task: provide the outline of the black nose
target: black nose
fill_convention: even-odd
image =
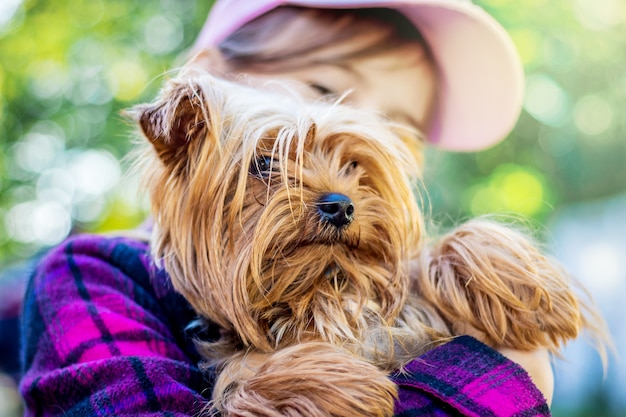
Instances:
[[[322,195],[318,201],[318,211],[323,221],[330,223],[338,228],[349,225],[353,221],[354,215],[354,206],[350,198],[345,195],[338,193],[329,193]]]

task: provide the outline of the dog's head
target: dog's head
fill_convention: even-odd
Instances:
[[[137,107],[133,112],[150,144],[144,156],[147,168],[145,175],[156,225],[153,251],[172,277],[173,284],[201,315],[236,333],[243,343],[265,351],[306,338],[333,340],[355,337],[369,319],[391,325],[403,304],[409,285],[406,271],[409,253],[416,250],[420,237],[421,217],[413,190],[413,180],[419,176],[419,162],[402,129],[371,113],[363,113],[341,105],[305,102],[284,94],[261,92],[205,74],[187,73],[169,81],[155,102]]]

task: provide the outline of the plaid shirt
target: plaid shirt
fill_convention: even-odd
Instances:
[[[197,365],[200,359],[184,329],[195,316],[189,304],[173,290],[166,274],[152,265],[147,243],[131,239],[96,236],[78,236],[69,240],[49,253],[40,265],[29,284],[24,304],[22,354],[24,373],[20,385],[28,416],[195,416],[208,401],[213,377],[201,374]],[[427,353],[409,364],[405,372],[391,375],[399,387],[396,416],[549,416],[549,410],[543,397],[523,369],[488,347],[469,337],[461,337]]]

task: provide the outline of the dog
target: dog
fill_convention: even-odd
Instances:
[[[219,325],[222,330],[219,341],[196,341],[207,367],[217,367],[220,371],[207,412],[224,415],[295,416],[392,416],[397,391],[388,374],[457,333],[457,323],[468,323],[491,345],[527,349],[544,346],[554,351],[594,323],[564,272],[540,252],[526,236],[490,221],[471,221],[431,244],[425,245],[424,224],[416,193],[422,163],[415,132],[373,113],[356,110],[342,104],[305,101],[288,92],[262,91],[216,77],[200,70],[188,68],[168,81],[154,102],[134,107],[131,112],[146,140],[139,158],[155,221],[151,245],[154,259],[167,271],[176,290],[186,298],[202,319]]]

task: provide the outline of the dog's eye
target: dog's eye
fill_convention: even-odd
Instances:
[[[268,178],[271,171],[277,169],[277,161],[270,156],[265,155],[261,155],[256,158],[251,164],[249,172],[253,175],[260,178]]]
[[[358,166],[358,162],[356,161],[351,161],[346,165],[345,170],[346,175],[348,175],[354,171]]]

